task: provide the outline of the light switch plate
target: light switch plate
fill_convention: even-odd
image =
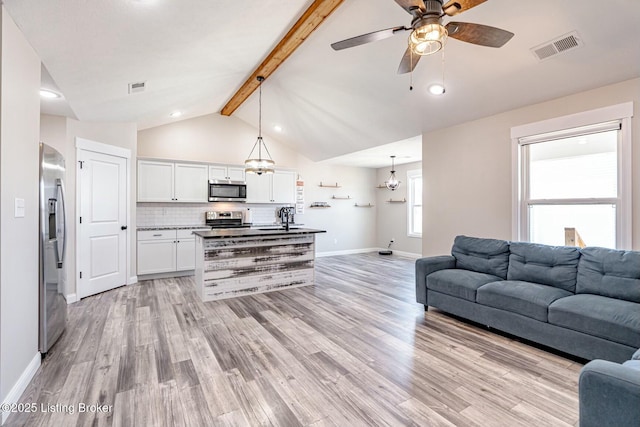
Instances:
[[[15,218],[20,218],[25,217],[25,200],[21,198],[15,198],[15,215],[14,213]]]

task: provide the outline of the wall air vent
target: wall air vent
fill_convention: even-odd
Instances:
[[[583,46],[584,44],[575,30],[550,41],[530,49],[531,51],[539,61],[545,60],[564,52],[578,48]]]
[[[146,82],[137,82],[135,83],[129,83],[128,86],[128,93],[130,94],[142,92],[146,89],[145,88]]]

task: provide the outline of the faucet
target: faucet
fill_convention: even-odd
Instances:
[[[285,207],[281,208],[280,213],[281,221],[284,221],[284,227],[286,231],[289,231],[289,226],[292,212],[292,208],[290,207]]]

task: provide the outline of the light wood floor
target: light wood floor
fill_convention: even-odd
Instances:
[[[146,281],[91,297],[69,306],[68,329],[46,358],[21,401],[37,403],[38,412],[10,415],[8,426],[264,426],[368,426],[372,425],[461,426],[560,426],[577,424],[577,380],[581,364],[455,319],[433,309],[426,313],[414,300],[413,260],[367,254],[318,258],[315,286],[203,304],[196,296],[191,278]],[[80,403],[113,405],[106,413],[80,412]],[[75,409],[69,414],[61,405]]]

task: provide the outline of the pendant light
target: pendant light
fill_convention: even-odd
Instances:
[[[264,76],[258,76],[257,79],[259,82],[259,135],[245,163],[245,173],[254,173],[258,175],[266,174],[270,174],[274,172],[274,168],[275,162],[273,161],[264,141],[261,134],[262,110],[262,83],[264,80]],[[257,147],[257,158],[252,157]],[[263,158],[263,149],[265,152],[267,157]]]
[[[395,173],[394,160],[396,156],[392,155],[393,156],[390,156],[392,160],[392,165],[389,178],[388,179],[385,183],[386,188],[387,188],[393,191],[397,189],[400,185],[400,181],[396,178]]]

